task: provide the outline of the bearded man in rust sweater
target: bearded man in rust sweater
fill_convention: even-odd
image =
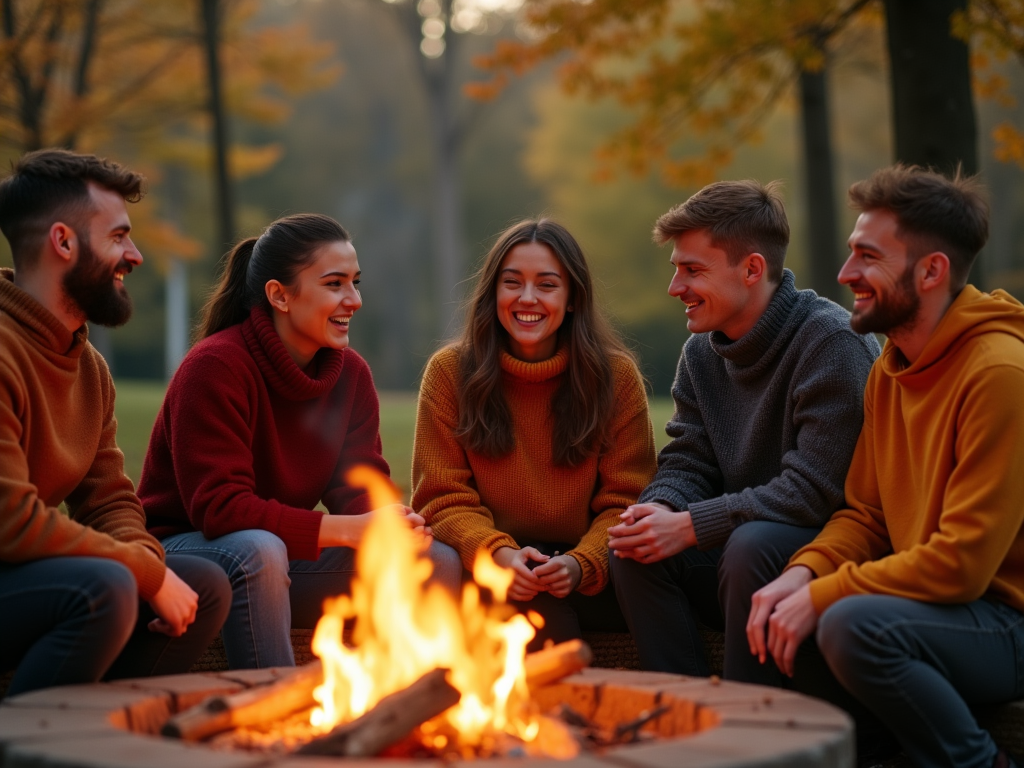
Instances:
[[[16,670],[8,694],[62,684],[187,671],[219,630],[227,613],[230,590],[222,570],[202,559],[178,555],[166,558],[159,542],[146,532],[144,514],[115,442],[114,385],[103,358],[88,341],[87,321],[115,327],[128,321],[132,306],[122,281],[143,259],[131,239],[126,203],[140,198],[142,177],[112,162],[61,150],[43,150],[23,156],[0,184],[0,228],[10,245],[16,270],[0,270],[0,616],[7,617],[0,638],[0,671]]]

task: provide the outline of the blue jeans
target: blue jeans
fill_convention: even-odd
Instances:
[[[5,626],[0,635],[0,671],[17,668],[7,695],[58,685],[93,682],[106,679],[186,673],[220,630],[230,606],[230,590],[223,572],[200,558],[179,555],[167,557],[168,566],[199,595],[197,618],[180,639],[149,631],[147,624],[156,616],[147,603],[140,603],[136,581],[127,566],[113,560],[90,557],[55,557],[17,564],[0,563],[0,612]]]
[[[710,669],[697,625],[697,620],[713,629],[725,630],[724,676],[731,680],[777,686],[782,685],[781,674],[770,660],[762,666],[750,652],[745,629],[753,593],[777,577],[795,552],[813,539],[820,530],[764,521],[750,521],[735,528],[723,548],[701,551],[691,548],[658,562],[645,564],[611,555],[611,571],[618,600],[637,645],[642,669],[701,676],[710,675]]]
[[[990,735],[979,727],[969,707],[1004,702],[1024,696],[1024,615],[1000,602],[984,599],[961,605],[941,605],[882,595],[863,595],[844,598],[827,609],[820,618],[816,640],[828,669],[798,654],[794,680],[795,687],[845,706],[844,695],[849,695],[887,726],[913,762],[921,766],[991,766],[998,750]]]
[[[171,535],[161,541],[167,552],[185,552],[216,562],[227,574],[232,590],[231,608],[222,633],[229,667],[235,669],[293,666],[295,662],[290,637],[290,628],[314,629],[321,615],[324,599],[348,592],[355,570],[355,550],[343,547],[325,548],[316,561],[288,560],[286,545],[279,537],[261,528],[235,532],[209,541],[198,531]],[[462,572],[461,560],[455,550],[434,540],[428,553],[434,565],[434,580],[457,594]]]

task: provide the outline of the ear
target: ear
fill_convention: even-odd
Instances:
[[[921,291],[925,291],[948,287],[950,262],[948,256],[939,250],[926,255],[919,260],[916,266]]]
[[[744,267],[744,281],[750,287],[765,277],[767,272],[767,266],[765,258],[759,253],[755,252],[748,255],[745,260]]]
[[[78,240],[75,230],[63,222],[55,222],[50,228],[48,235],[48,243],[59,258],[68,263],[72,262],[78,251]]]
[[[265,285],[265,294],[269,302],[273,308],[286,313],[289,311],[289,305],[290,297],[285,286],[275,279],[268,281]]]

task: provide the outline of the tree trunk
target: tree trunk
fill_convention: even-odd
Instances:
[[[953,172],[960,163],[967,174],[977,173],[977,132],[971,85],[968,45],[950,34],[950,17],[957,10],[966,10],[967,0],[886,0],[885,4],[891,72],[896,160],[932,168],[945,173]]]
[[[841,265],[837,227],[836,207],[827,82],[827,68],[816,71],[802,70],[799,78],[803,135],[803,152],[808,224],[808,261],[811,287],[819,294],[839,302],[841,298],[837,277]]]
[[[968,45],[951,35],[950,18],[954,12],[966,10],[967,0],[885,0],[888,43],[891,72],[896,161],[924,166],[950,175],[960,166],[965,174],[972,175],[978,172],[976,119],[972,95]],[[977,261],[971,273],[971,281],[978,285],[983,282]]]
[[[230,180],[228,169],[228,136],[227,119],[222,89],[222,73],[219,57],[220,38],[219,33],[220,10],[218,0],[201,0],[201,22],[207,70],[209,97],[208,109],[212,120],[212,133],[215,175],[215,195],[217,203],[219,251],[227,250],[234,240],[236,232]]]

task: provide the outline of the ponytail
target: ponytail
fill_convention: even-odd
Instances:
[[[201,312],[200,322],[196,332],[196,341],[203,339],[226,328],[241,322],[247,317],[251,308],[247,285],[247,272],[257,238],[248,238],[238,243],[228,254],[218,283]]]
[[[245,320],[254,306],[269,305],[264,290],[269,281],[276,280],[285,286],[292,287],[299,272],[315,260],[318,249],[332,242],[350,242],[350,236],[344,228],[330,217],[318,214],[296,214],[273,221],[259,238],[249,238],[238,243],[226,257],[225,264],[218,283],[201,312],[201,318],[194,338],[198,341]]]

